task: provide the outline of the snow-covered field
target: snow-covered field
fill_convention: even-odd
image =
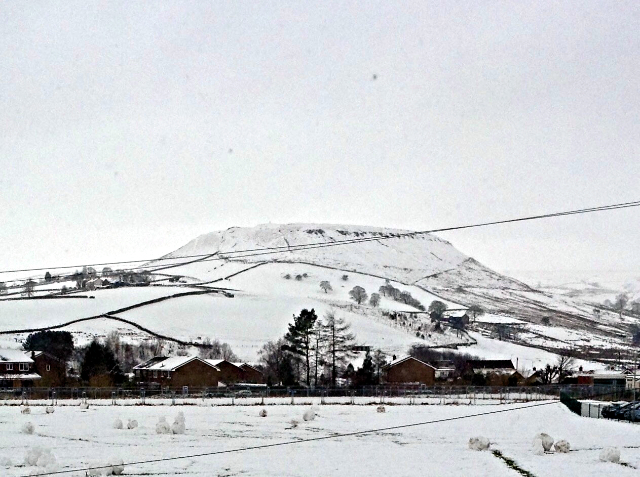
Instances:
[[[475,451],[468,448],[469,437],[486,436],[491,442],[491,449],[496,449],[534,476],[561,476],[565,477],[636,476],[640,467],[640,425],[578,417],[558,403],[522,409],[536,404],[521,404],[486,406],[386,406],[386,413],[376,412],[376,406],[315,404],[315,420],[305,421],[303,415],[309,406],[292,405],[266,406],[267,417],[259,417],[261,406],[91,406],[87,409],[58,406],[53,414],[45,414],[45,407],[32,407],[29,415],[21,414],[18,406],[0,406],[0,468],[5,476],[24,476],[44,471],[44,467],[24,466],[24,455],[35,446],[51,450],[60,471],[107,464],[116,459],[131,462],[225,451],[230,453],[126,466],[123,475],[175,476],[332,476],[355,475],[414,476],[475,476],[510,477],[518,474],[490,451]],[[566,439],[571,445],[571,453],[536,455],[531,451],[534,435],[544,431],[557,440]],[[348,433],[479,414],[489,411],[508,411],[493,414],[358,435],[295,443],[290,442]],[[171,425],[179,411],[185,414],[185,434],[156,434],[156,424],[163,415]],[[623,464],[599,461],[600,451],[607,446],[619,447]],[[234,452],[238,448],[285,443],[292,444]],[[33,435],[21,431],[26,422],[34,423]],[[126,429],[129,418],[137,420],[139,427]],[[112,425],[117,418],[124,422],[124,429],[117,429]],[[59,475],[85,476],[84,471]]]

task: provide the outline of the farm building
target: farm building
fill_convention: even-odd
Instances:
[[[196,356],[166,357],[158,356],[134,367],[135,380],[138,384],[152,387],[175,388],[180,388],[184,386],[195,387],[217,387],[222,375],[221,370],[208,360],[204,360]]]
[[[466,369],[468,374],[473,375],[479,374],[485,377],[487,385],[498,386],[514,385],[524,382],[524,378],[515,368],[511,360],[468,360],[466,363]]]
[[[435,377],[436,367],[409,356],[397,359],[382,367],[382,382],[388,384],[413,384],[418,383],[426,385],[433,385],[435,382]]]

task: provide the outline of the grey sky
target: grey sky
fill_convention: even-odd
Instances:
[[[2,2],[0,10],[0,268],[152,257],[171,251],[197,235],[235,225],[244,226],[267,222],[314,222],[359,224],[421,229],[640,199],[639,131],[640,5],[636,2],[329,2],[65,2]],[[462,251],[497,269],[640,269],[640,209],[443,234]]]

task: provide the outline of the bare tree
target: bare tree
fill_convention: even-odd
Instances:
[[[355,343],[355,335],[350,332],[350,325],[342,318],[336,318],[335,312],[328,312],[325,316],[321,326],[326,344],[326,350],[328,357],[327,361],[331,369],[331,384],[335,387],[339,367],[344,365],[351,356],[355,355],[352,350]]]
[[[628,296],[624,293],[620,293],[616,298],[614,303],[613,304],[614,309],[619,312],[619,317],[622,318],[622,314],[629,300]]]
[[[374,307],[378,307],[380,302],[380,295],[377,293],[372,293],[370,299],[369,304]]]
[[[333,290],[331,285],[329,281],[321,281],[320,284],[320,288],[326,293]]]
[[[24,285],[24,295],[25,293],[27,297],[32,297],[34,292],[34,287],[36,283],[36,282],[32,280],[28,280]]]
[[[473,318],[474,323],[476,321],[476,317],[482,315],[486,312],[485,311],[480,305],[476,304],[473,304],[468,307],[468,312],[470,312]]]
[[[364,288],[359,286],[355,286],[349,293],[350,296],[356,303],[361,304],[367,300],[368,296]]]
[[[428,310],[431,312],[435,312],[441,319],[443,313],[447,310],[447,305],[443,302],[439,300],[433,300],[429,306]]]

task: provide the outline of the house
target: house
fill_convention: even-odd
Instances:
[[[627,376],[623,373],[597,373],[589,374],[586,373],[577,375],[577,384],[585,385],[602,386],[615,387],[621,389],[625,389],[627,386]],[[632,384],[628,387],[632,388]]]
[[[157,356],[133,368],[136,384],[152,387],[160,387],[177,389],[185,386],[194,387],[217,387],[222,374],[219,368],[209,362],[196,356],[189,356],[171,357]]]
[[[426,385],[433,385],[435,382],[435,377],[436,367],[409,356],[397,359],[382,367],[382,382],[388,384],[401,384],[418,383]]]
[[[206,359],[205,361],[220,370],[219,380],[225,384],[232,384],[244,381],[245,373],[241,367],[224,359]]]
[[[456,372],[455,366],[453,362],[449,360],[442,360],[429,363],[436,368],[435,374],[435,378],[441,380],[447,379],[454,376]]]
[[[22,350],[0,349],[0,387],[5,388],[13,388],[32,387],[41,380],[41,376],[34,371],[34,360],[27,355]]]
[[[264,376],[262,372],[253,366],[247,363],[232,363],[241,368],[243,372],[243,377],[242,381],[245,383],[261,384],[264,383]]]
[[[487,385],[498,386],[514,385],[523,382],[524,378],[515,368],[511,360],[467,360],[466,365],[466,370],[467,374],[475,375],[479,374],[485,377]]]
[[[39,387],[60,387],[66,385],[66,363],[62,360],[44,351],[26,351],[23,353],[33,361],[33,370],[42,377],[38,384]]]

